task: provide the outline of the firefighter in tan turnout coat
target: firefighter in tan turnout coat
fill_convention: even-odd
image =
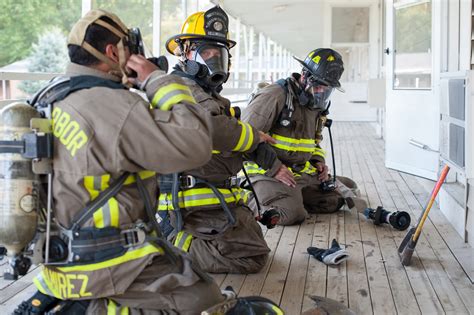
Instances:
[[[270,170],[264,170],[254,163],[246,161],[246,169],[252,178],[253,185],[263,209],[273,209],[279,212],[281,225],[297,224],[304,220],[308,212],[315,213],[328,213],[336,211],[344,205],[345,200],[339,190],[324,189],[322,183],[329,181],[328,168],[325,163],[325,153],[319,144],[322,139],[321,134],[325,124],[330,95],[334,88],[340,89],[339,79],[343,72],[343,64],[340,54],[330,49],[316,49],[309,54],[304,61],[297,59],[303,66],[301,74],[294,73],[289,78],[280,80],[273,84],[262,88],[256,92],[242,116],[242,120],[269,134],[278,142],[272,145],[278,156]],[[356,186],[352,180],[339,176],[336,185],[344,185],[355,190]],[[253,198],[249,203],[255,211],[256,203]]]
[[[130,55],[127,45],[129,29],[114,15],[100,10],[92,10],[79,20],[72,30],[68,39],[71,63],[67,69],[66,76],[71,77],[71,93],[54,104],[53,118],[54,128],[54,160],[53,195],[55,220],[66,229],[76,223],[75,218],[81,209],[124,174],[129,173],[119,191],[81,225],[74,237],[80,238],[87,234],[94,235],[89,243],[107,231],[118,231],[121,236],[142,232],[152,235],[143,223],[149,221],[145,212],[146,194],[152,201],[155,210],[157,187],[156,173],[170,173],[198,167],[210,159],[212,151],[208,115],[204,113],[181,78],[166,74],[140,55]],[[87,312],[91,314],[195,314],[223,300],[218,286],[204,273],[198,271],[188,258],[175,248],[172,255],[152,240],[123,238],[121,243],[97,243],[97,249],[74,257],[78,262],[45,266],[34,281],[40,293],[30,301],[33,307],[46,300],[39,298],[41,294],[64,300],[91,300]],[[150,101],[145,101],[140,95],[130,92],[120,81],[127,82],[126,67],[137,72],[136,84],[140,85]]]
[[[163,177],[159,199],[159,212],[161,216],[170,216],[174,230],[171,235],[176,246],[189,253],[193,260],[208,272],[252,273],[260,270],[266,262],[269,250],[263,237],[261,229],[252,212],[246,205],[247,195],[238,185],[236,174],[241,170],[244,154],[253,152],[263,147],[265,141],[273,141],[270,137],[260,132],[249,124],[242,122],[235,117],[235,109],[230,107],[230,101],[218,94],[228,76],[229,58],[229,49],[236,44],[227,38],[228,30],[228,17],[220,7],[215,7],[205,12],[200,12],[190,15],[183,25],[181,33],[169,39],[166,45],[168,51],[180,57],[180,62],[172,73],[181,77],[191,90],[196,102],[210,114],[212,125],[213,155],[211,161],[204,166],[183,172],[172,180],[170,176]],[[164,189],[166,182],[171,188]],[[171,186],[175,186],[174,194]]]

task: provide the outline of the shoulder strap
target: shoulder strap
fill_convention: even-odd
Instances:
[[[127,89],[121,83],[99,77],[86,75],[80,75],[82,76],[64,77],[59,77],[55,78],[46,86],[37,92],[28,102],[31,106],[43,108],[58,101],[62,100],[70,94],[79,90],[92,88],[95,87],[105,87],[113,89]]]
[[[84,223],[93,216],[94,212],[103,206],[109,199],[117,194],[130,174],[129,172],[125,172],[106,189],[100,193],[97,198],[90,202],[79,212],[75,215],[72,221],[74,222],[70,229],[74,231],[79,230]]]
[[[275,82],[275,83],[279,85],[285,92],[286,93],[288,93],[288,83],[286,79],[280,79]]]

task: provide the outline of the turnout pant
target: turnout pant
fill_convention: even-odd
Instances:
[[[196,277],[189,264],[189,260],[183,259],[179,264],[173,265],[165,256],[157,256],[143,271],[135,280],[127,290],[122,294],[100,299],[92,300],[87,310],[87,315],[98,314],[160,315],[177,314],[186,315],[199,314],[204,310],[224,300],[219,288],[215,282],[207,282],[202,279],[196,282],[189,280]],[[187,281],[191,281],[189,285],[185,285]],[[171,283],[173,287],[168,286]]]
[[[175,237],[174,241],[175,245],[188,252],[194,263],[197,263],[204,271],[212,273],[235,273],[242,274],[255,273],[261,270],[266,263],[270,250],[267,246],[260,226],[255,219],[253,212],[244,205],[239,205],[231,209],[237,222],[233,226],[229,226],[226,216],[221,208],[207,209],[203,208],[199,209],[194,208],[190,214],[189,211],[185,218],[184,230]],[[191,243],[187,243],[184,238],[188,238]],[[179,236],[181,241],[177,240]]]
[[[298,224],[304,221],[308,213],[332,213],[338,210],[345,204],[345,200],[339,189],[327,192],[323,191],[320,187],[321,182],[318,179],[316,175],[310,175],[302,173],[301,176],[294,177],[297,183],[296,187],[290,187],[271,177],[260,175],[253,176],[252,179],[253,186],[258,198],[263,212],[270,209],[276,209],[280,214],[279,225],[289,225]],[[350,178],[337,176],[338,185],[342,184],[348,188],[354,195],[358,195],[357,186]],[[249,200],[249,205],[255,213],[257,210],[257,205],[253,195]]]

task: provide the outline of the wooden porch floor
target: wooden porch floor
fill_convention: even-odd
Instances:
[[[410,267],[401,266],[397,253],[397,248],[406,231],[397,231],[387,226],[375,226],[362,215],[347,210],[331,215],[311,215],[301,226],[279,227],[264,232],[268,244],[272,251],[269,260],[261,273],[249,275],[221,274],[213,276],[223,289],[230,284],[240,296],[261,295],[278,302],[287,315],[296,315],[312,307],[310,295],[325,296],[344,303],[358,314],[474,314],[474,249],[463,242],[435,205],[427,221]],[[389,211],[401,210],[409,212],[415,223],[429,196],[433,182],[388,169],[384,167],[384,141],[377,139],[369,123],[338,122],[334,124],[334,131],[337,169],[339,174],[351,177],[358,183],[362,196],[367,199],[371,207],[382,205]],[[10,313],[17,304],[35,291],[30,281],[38,270],[34,270],[14,283],[0,278],[0,314]],[[305,254],[308,246],[327,247],[333,237],[346,246],[351,255],[348,261],[336,267],[328,267]]]

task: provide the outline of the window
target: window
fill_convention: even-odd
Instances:
[[[394,89],[431,89],[432,56],[431,49],[431,1],[421,0],[403,1],[399,0],[394,2],[394,41],[395,45],[394,66]]]

